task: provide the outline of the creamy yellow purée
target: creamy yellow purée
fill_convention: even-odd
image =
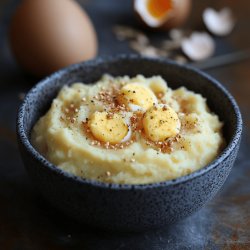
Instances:
[[[221,134],[222,123],[218,120],[218,116],[210,112],[205,98],[183,87],[173,91],[159,75],[147,78],[141,75],[131,78],[127,76],[121,77],[113,77],[105,74],[99,81],[94,84],[75,83],[71,86],[64,86],[54,100],[49,111],[37,122],[32,132],[32,143],[37,150],[60,169],[80,177],[112,183],[141,184],[159,182],[179,177],[190,173],[203,167],[214,159],[220,151],[223,144],[223,138]]]

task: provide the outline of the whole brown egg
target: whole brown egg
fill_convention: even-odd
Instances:
[[[61,68],[71,64],[90,59],[96,56],[97,50],[97,40],[95,31],[91,22],[88,16],[82,8],[74,0],[24,0],[17,9],[12,19],[10,26],[9,38],[12,51],[20,65],[27,71],[38,76],[43,76],[51,73]]]

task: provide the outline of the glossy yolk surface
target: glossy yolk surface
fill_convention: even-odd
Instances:
[[[167,139],[168,138],[176,136],[179,132],[180,128],[180,122],[177,113],[171,108],[165,105],[161,105],[159,106],[150,108],[145,114],[143,118],[143,125],[144,131],[147,137],[151,140],[156,142],[157,141],[163,141]]]
[[[107,142],[113,144],[120,143],[127,134],[128,132],[128,127],[124,120],[120,114],[114,114],[110,115],[106,112],[96,112],[92,114],[88,123],[90,129],[92,134],[98,140],[106,143]]]
[[[132,103],[132,105],[134,105],[138,106],[143,109],[146,110],[153,106],[156,101],[157,101],[156,97],[152,91],[148,88],[138,83],[129,83],[121,88],[120,92],[117,99],[119,103],[119,104],[123,104],[128,107],[130,108]]]

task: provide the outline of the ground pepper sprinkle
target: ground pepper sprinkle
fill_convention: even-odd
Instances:
[[[82,120],[83,129],[86,134],[88,139],[90,139],[90,144],[101,148],[118,150],[119,149],[123,149],[134,143],[136,141],[141,137],[145,141],[145,145],[156,149],[158,152],[169,153],[173,151],[173,143],[177,143],[179,141],[179,137],[172,138],[165,141],[155,142],[149,140],[144,133],[142,121],[144,115],[143,111],[139,110],[134,112],[130,119],[130,124],[129,124],[132,134],[130,139],[126,142],[120,143],[113,145],[108,142],[105,143],[97,140],[94,138],[88,125],[89,120],[88,116],[83,122]],[[125,104],[118,104],[117,97],[122,86],[126,84],[124,81],[119,84],[110,83],[112,84],[109,88],[101,87],[99,92],[93,96],[90,100],[91,103],[95,103],[95,101],[101,102],[104,110],[108,112],[107,119],[112,119],[116,113],[121,113],[122,118],[125,119],[126,117],[126,112],[130,112]],[[73,115],[79,113],[80,107],[77,107],[75,103],[70,103],[69,106],[64,109],[64,113],[66,114],[66,119],[72,123],[76,123],[77,118]],[[165,94],[160,92],[156,94],[159,103],[163,103],[165,101],[161,99]],[[83,96],[81,99],[81,102],[86,102],[87,98]],[[164,105],[161,109],[165,112],[168,108]],[[155,102],[154,104],[153,102],[154,110],[158,110]],[[184,127],[190,126],[187,121]],[[130,162],[134,162],[135,158],[131,158]],[[154,115],[149,118],[154,120]],[[159,123],[163,122],[161,119]],[[133,93],[137,93],[134,90]],[[139,133],[140,137],[137,136]],[[112,129],[109,130],[112,132]]]

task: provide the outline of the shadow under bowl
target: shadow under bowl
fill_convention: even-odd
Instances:
[[[235,101],[225,88],[213,78],[198,70],[188,67],[179,65],[173,62],[161,59],[150,59],[137,56],[130,56],[123,55],[104,59],[98,59],[70,66],[55,73],[40,82],[30,90],[19,110],[17,122],[17,133],[20,150],[24,164],[31,178],[40,191],[49,202],[66,214],[86,224],[96,227],[107,229],[125,231],[140,231],[159,227],[173,223],[186,217],[200,208],[216,194],[226,179],[233,165],[239,148],[242,129],[242,121],[239,109]],[[49,108],[53,99],[65,83],[69,85],[75,82],[91,83],[97,81],[105,72],[117,76],[143,74],[146,78],[155,75],[161,75],[167,82],[170,87],[174,89],[184,85],[190,90],[201,94],[206,98],[210,109],[216,113],[224,123],[223,132],[226,142],[226,147],[215,160],[203,168],[191,174],[172,180],[159,183],[140,185],[125,185],[101,183],[93,180],[84,179],[74,176],[62,171],[48,161],[34,149],[30,142],[30,133],[35,123]]]

